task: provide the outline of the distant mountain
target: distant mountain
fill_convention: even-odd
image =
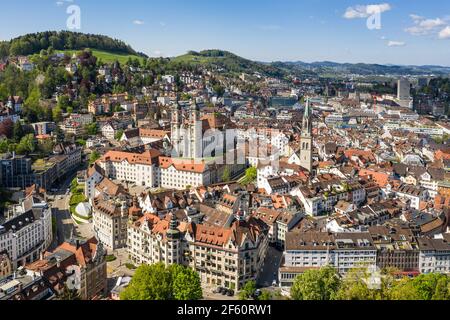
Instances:
[[[396,65],[366,64],[362,63],[350,64],[352,63],[337,63],[328,61],[320,62],[307,63],[300,61],[294,62],[276,62],[272,65],[282,68],[286,68],[300,72],[303,71],[308,71],[320,74],[331,74],[329,73],[344,74],[373,75],[414,75],[418,76],[423,75],[450,75],[450,67],[436,66],[433,65],[419,66],[404,65],[406,66]]]

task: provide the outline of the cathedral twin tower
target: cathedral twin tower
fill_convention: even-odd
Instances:
[[[202,122],[200,118],[200,113],[198,105],[194,102],[190,108],[189,122],[186,126],[183,122],[180,105],[176,103],[172,111],[171,132],[172,145],[175,153],[179,158],[183,158],[198,159],[202,157]]]
[[[203,139],[203,124],[200,117],[200,111],[198,105],[194,102],[190,107],[188,121],[184,121],[182,115],[181,106],[177,103],[173,106],[171,124],[171,137],[174,157],[194,159],[201,159],[203,156],[203,150],[205,146]],[[312,109],[308,100],[305,107],[302,125],[300,145],[300,166],[312,174],[313,161],[312,156],[313,154]]]

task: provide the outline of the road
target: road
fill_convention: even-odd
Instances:
[[[70,188],[70,184],[74,177],[74,175],[71,175],[58,186],[58,191],[54,193],[50,197],[51,200],[53,200],[52,206],[52,210],[53,216],[56,220],[56,233],[52,247],[54,248],[63,243],[71,239],[73,235],[74,231],[74,227],[73,222],[71,218],[69,206],[70,200],[70,193],[67,193],[67,189]]]
[[[269,246],[268,250],[264,264],[263,270],[258,279],[257,283],[259,287],[266,288],[271,287],[274,281],[278,281],[278,271],[281,263],[283,252],[274,247]]]

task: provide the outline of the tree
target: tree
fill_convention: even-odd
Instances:
[[[267,290],[262,290],[262,292],[260,296],[259,295],[258,300],[263,301],[268,301],[273,299],[273,297],[271,293]]]
[[[12,137],[14,141],[18,143],[22,138],[24,134],[23,130],[22,125],[19,120],[14,124],[13,131],[13,137]]]
[[[448,283],[448,276],[443,274],[432,273],[430,274],[422,274],[412,280],[412,284],[415,289],[419,295],[420,300],[431,300],[436,295],[436,297],[442,296],[443,291],[442,289],[442,285],[444,282]],[[439,291],[437,295],[436,294],[437,288]],[[437,287],[439,283],[439,288]]]
[[[170,271],[161,263],[153,265],[144,265],[138,268],[137,269],[133,278],[129,285],[120,295],[120,300],[170,300],[172,293],[172,277]]]
[[[70,289],[65,285],[62,292],[61,293],[58,297],[58,300],[65,301],[72,301],[81,300],[81,298],[79,292],[76,290]]]
[[[231,179],[231,173],[229,167],[227,167],[229,166],[225,167],[222,177],[223,182],[229,182]]]
[[[199,275],[194,270],[180,265],[174,265],[167,267],[162,263],[151,265],[144,265],[138,268],[130,284],[120,295],[121,300],[197,300],[203,297]]]
[[[213,87],[214,92],[218,95],[217,96],[221,97],[223,96],[225,92],[225,88],[219,84],[215,84]]]
[[[188,101],[192,99],[192,95],[187,93],[182,93],[180,97],[180,100],[183,101]]]
[[[246,283],[239,294],[239,299],[242,300],[248,300],[253,297],[257,288],[256,287],[256,282],[254,281],[250,281]]]
[[[446,276],[440,278],[437,283],[436,286],[435,292],[432,298],[432,300],[450,300],[450,282],[448,276]]]
[[[91,164],[95,163],[97,160],[101,158],[101,156],[99,152],[95,150],[90,154],[89,163]]]
[[[115,135],[115,139],[118,141],[120,141],[124,133],[125,132],[121,129],[120,131],[119,129]]]
[[[63,112],[59,105],[52,109],[52,113],[53,121],[56,123],[60,123],[63,119],[62,114]]]
[[[256,180],[257,178],[257,168],[255,167],[251,167],[246,170],[246,172],[244,180],[244,184],[248,184]]]
[[[5,153],[9,151],[10,144],[9,144],[8,140],[4,139],[0,141],[0,153]]]
[[[51,139],[47,139],[37,144],[37,148],[40,153],[43,157],[47,156],[52,153],[52,152],[54,148],[54,144],[52,140]]]
[[[70,97],[67,95],[63,95],[58,97],[58,101],[57,105],[61,110],[66,111],[71,106]]]
[[[189,268],[179,265],[173,265],[170,269],[172,273],[173,298],[177,300],[198,300],[202,299],[203,295],[202,291],[200,278],[197,272]]]
[[[94,136],[98,134],[98,128],[97,123],[92,123],[87,125],[86,124],[85,129],[88,135]]]
[[[336,295],[336,300],[379,300],[379,291],[370,289],[367,283],[370,276],[368,270],[364,268],[358,268],[349,271],[346,275]]]
[[[393,287],[390,293],[389,298],[391,300],[400,300],[404,301],[409,300],[421,300],[420,294],[419,293],[415,287],[411,279],[407,278],[404,278]]]
[[[341,285],[341,281],[335,269],[331,266],[327,266],[317,270],[309,270],[297,277],[291,289],[291,297],[295,300],[332,300],[336,295]]]
[[[65,141],[65,135],[61,128],[58,126],[56,126],[56,128],[54,132],[54,136],[56,137],[56,141],[57,143],[61,143]]]
[[[23,137],[20,142],[17,146],[16,151],[18,154],[23,155],[34,152],[36,148],[36,140],[33,134],[30,134]]]

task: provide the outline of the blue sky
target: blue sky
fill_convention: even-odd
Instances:
[[[189,50],[216,49],[228,50],[244,57],[260,61],[299,60],[310,62],[315,61],[359,62],[391,64],[430,64],[450,66],[450,1],[436,0],[383,0],[379,1],[349,0],[133,0],[124,1],[62,0],[3,0],[2,7],[3,16],[0,20],[0,39],[4,40],[24,34],[37,31],[66,29],[67,7],[76,3],[81,9],[81,32],[103,34],[121,39],[151,56],[172,56],[182,54]],[[367,5],[376,5],[381,13],[381,30],[369,30],[366,21],[375,8]]]

